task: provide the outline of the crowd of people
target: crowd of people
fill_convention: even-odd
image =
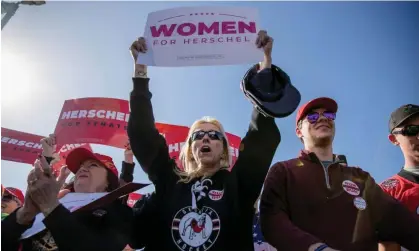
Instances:
[[[25,195],[17,188],[2,187],[2,249],[16,251],[61,250],[92,250],[111,251],[141,249],[148,251],[179,250],[190,251],[225,251],[229,250],[254,251],[253,234],[255,213],[260,216],[260,229],[266,241],[278,251],[373,251],[419,250],[419,105],[408,104],[396,109],[390,116],[389,129],[389,140],[403,151],[405,161],[401,172],[378,185],[367,171],[348,165],[345,156],[333,152],[333,143],[338,105],[335,100],[325,97],[314,99],[298,108],[295,121],[296,135],[304,145],[297,157],[271,165],[275,153],[281,141],[281,135],[274,118],[259,107],[253,109],[248,130],[240,145],[238,160],[230,171],[231,156],[227,137],[221,123],[214,118],[204,117],[193,123],[179,157],[181,165],[170,157],[165,139],[156,128],[151,100],[150,81],[146,65],[137,64],[138,55],[147,51],[145,38],[138,38],[130,47],[134,63],[133,88],[130,95],[130,114],[127,130],[129,141],[120,175],[111,157],[80,148],[75,149],[66,157],[66,164],[57,176],[51,171],[57,136],[52,134],[41,141],[43,149],[27,178],[28,185]],[[110,192],[133,181],[134,156],[155,187],[155,191],[136,202],[133,208],[127,206],[127,196],[120,197],[112,202],[90,211],[72,212],[60,203],[60,199],[70,193],[93,193]],[[271,62],[273,40],[265,31],[258,34],[258,43],[264,52],[264,58],[251,80],[257,91],[264,92],[258,86],[284,86],[289,77]],[[22,234],[33,225],[37,214],[43,214],[46,229],[28,238],[21,238]],[[274,87],[272,92],[281,91],[281,98],[286,100],[287,92]],[[70,173],[75,174],[71,182],[65,182]]]

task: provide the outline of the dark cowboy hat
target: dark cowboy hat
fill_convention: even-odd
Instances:
[[[247,98],[253,103],[260,113],[268,117],[282,118],[291,115],[297,108],[301,100],[300,92],[292,85],[288,75],[278,67],[272,64],[271,68],[265,69],[258,73],[259,68],[259,64],[256,64],[246,72],[241,82],[241,88]]]

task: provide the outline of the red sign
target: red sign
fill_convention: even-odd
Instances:
[[[58,121],[56,126],[55,133],[57,136],[58,145],[73,143],[93,143],[106,145],[123,148],[128,139],[126,130],[129,117],[129,104],[127,100],[108,98],[83,98],[79,99],[66,100],[63,107]]]
[[[42,146],[40,142],[41,139],[45,137],[37,135],[22,132],[8,129],[1,127],[1,159],[16,162],[29,164],[33,164],[38,156],[42,153]]]
[[[133,205],[144,195],[137,193],[130,193],[128,198],[127,205],[131,207],[135,206]]]
[[[2,140],[1,145],[2,152],[1,153],[1,159],[11,161],[29,164],[33,165],[38,155],[42,154],[42,146],[40,142],[44,136],[35,135],[18,131],[2,128],[1,133]],[[62,146],[58,152],[60,157],[60,161],[53,164],[53,169],[58,172],[62,165],[65,165],[65,160],[69,152],[74,148],[83,147],[87,149],[92,150],[89,144],[67,144]]]

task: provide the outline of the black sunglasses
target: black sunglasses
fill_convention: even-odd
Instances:
[[[2,202],[6,202],[6,203],[11,201],[15,201],[18,202],[17,199],[10,195],[6,195],[2,197]]]
[[[419,133],[419,125],[409,125],[402,128],[402,129],[398,131],[394,131],[393,134],[400,134],[404,136],[417,136]]]
[[[213,130],[207,131],[200,130],[193,133],[192,134],[190,139],[192,140],[190,141],[200,140],[204,138],[206,134],[212,140],[221,140],[224,138],[222,133]]]

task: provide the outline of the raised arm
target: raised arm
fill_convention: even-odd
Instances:
[[[124,161],[123,159],[122,164],[121,173],[119,179],[120,186],[126,185],[127,184],[133,181],[134,176],[133,178],[134,168],[135,166],[133,153],[130,144],[128,143],[125,150],[124,151]]]
[[[265,117],[255,109],[253,109],[251,120],[248,131],[240,144],[240,149],[239,156],[233,169],[238,178],[240,202],[249,205],[253,205],[257,199],[261,191],[262,186],[276,151],[281,139],[280,133],[273,118]]]
[[[237,175],[238,179],[240,202],[243,206],[249,206],[254,204],[260,194],[263,182],[270,166],[275,153],[281,139],[280,133],[275,123],[274,118],[266,117],[260,113],[254,108],[252,113],[251,120],[248,131],[241,143],[239,155],[233,171]],[[264,53],[264,60],[260,64],[259,72],[257,78],[268,83],[275,81],[283,81],[280,79],[274,79],[271,70],[272,60],[271,56],[273,40],[265,31],[260,31],[256,42],[258,46],[263,47]]]
[[[152,95],[149,89],[149,79],[147,76],[147,67],[144,65],[135,64],[135,74],[133,80],[133,89],[130,96],[130,107],[131,111],[128,123],[128,134],[132,150],[139,163],[145,172],[149,175],[149,179],[154,183],[166,183],[165,179],[174,175],[173,168],[173,161],[170,159],[166,142],[163,136],[161,136],[155,126],[155,122],[151,100]],[[138,54],[146,51],[144,39],[139,38],[131,47],[131,52],[135,61],[137,60]]]

